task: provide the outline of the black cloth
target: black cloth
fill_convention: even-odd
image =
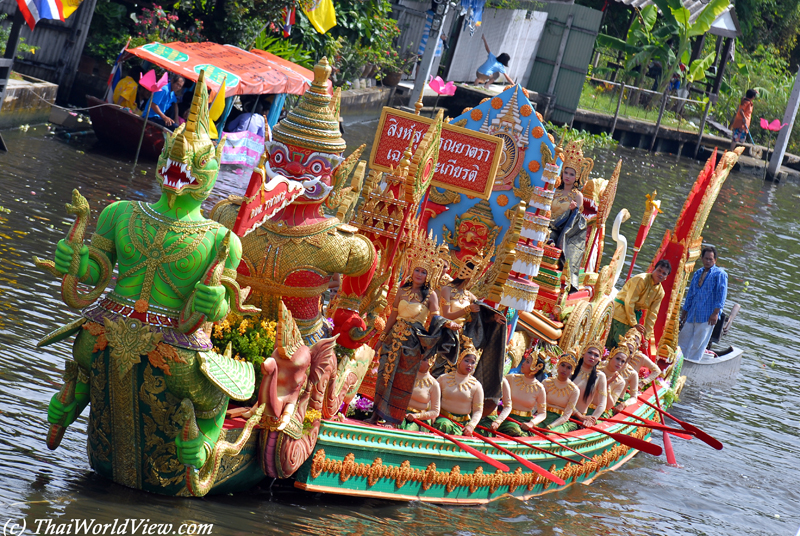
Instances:
[[[562,250],[561,262],[568,261],[570,270],[570,283],[573,289],[577,289],[579,285],[579,272],[582,264],[585,251],[588,222],[585,216],[576,208],[562,215],[558,220],[551,222],[551,233],[550,237],[556,247]]]

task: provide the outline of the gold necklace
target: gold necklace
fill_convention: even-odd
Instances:
[[[517,387],[524,392],[528,393],[532,393],[536,392],[539,388],[539,383],[534,377],[534,381],[531,383],[526,383],[524,375],[516,375],[513,377],[516,388]]]
[[[421,378],[417,378],[414,384],[414,388],[428,388],[432,386],[434,379],[430,374],[427,374]]]
[[[460,383],[456,377],[456,373],[454,372],[446,375],[445,377],[448,387],[457,389],[465,393],[469,393],[472,389],[474,385],[478,381],[471,375],[469,375],[462,381]]]
[[[563,387],[557,386],[555,378],[548,378],[545,382],[545,389],[548,397],[552,395],[559,396],[569,396],[575,386],[568,380]]]

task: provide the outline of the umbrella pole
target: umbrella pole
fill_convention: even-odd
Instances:
[[[141,147],[143,142],[143,140],[152,103],[152,96],[148,101],[148,105],[144,114],[144,122],[136,152],[135,160],[132,172],[134,172],[137,165]]]

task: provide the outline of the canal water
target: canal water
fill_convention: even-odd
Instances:
[[[248,494],[197,499],[164,498],[120,487],[94,475],[86,459],[86,413],[69,429],[57,451],[48,451],[45,445],[47,403],[58,387],[69,347],[65,342],[38,351],[35,341],[73,316],[61,302],[58,282],[35,268],[30,256],[50,257],[71,222],[63,210],[73,188],[79,188],[92,204],[94,218],[105,205],[117,199],[157,200],[154,163],[141,164],[133,174],[131,160],[95,147],[92,143],[66,143],[39,126],[26,132],[3,132],[11,152],[0,155],[0,524],[7,530],[26,523],[30,535],[38,527],[43,535],[47,524],[92,519],[105,523],[131,518],[178,525],[185,523],[213,524],[213,535],[276,534],[395,534],[676,535],[795,535],[800,524],[798,411],[800,326],[798,267],[800,263],[800,231],[797,225],[800,187],[793,183],[770,185],[756,176],[734,173],[726,182],[703,233],[706,241],[717,246],[720,265],[729,272],[729,300],[744,307],[727,341],[746,350],[738,381],[714,388],[688,384],[674,408],[675,415],[700,426],[726,445],[718,452],[699,441],[672,440],[680,467],[667,466],[666,459],[640,454],[617,471],[600,476],[591,486],[579,485],[525,502],[505,498],[482,507],[459,508],[301,493],[291,488],[270,488],[268,483]],[[596,152],[594,175],[608,178],[619,157],[625,161],[611,222],[620,208],[627,207],[633,216],[622,230],[632,245],[647,195],[656,189],[663,208],[639,257],[637,271],[645,270],[665,230],[671,227],[701,163],[621,149]],[[216,199],[243,191],[247,177],[228,172],[217,182]],[[375,121],[348,126],[346,137],[352,145],[369,140],[376,127]]]

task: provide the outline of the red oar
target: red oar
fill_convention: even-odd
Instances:
[[[560,485],[566,485],[565,481],[556,475],[519,456],[488,438],[477,433],[473,432],[473,436],[477,437],[501,452],[510,456],[524,466],[552,481]],[[450,419],[453,422],[457,425],[463,428],[463,425]]]
[[[487,428],[479,425],[478,428],[495,434],[504,439],[512,441],[535,450],[561,459],[572,463],[583,464],[583,460],[574,460],[569,458],[535,446],[527,442],[515,437],[507,435],[498,431]]]
[[[632,426],[642,427],[669,433],[690,441],[693,436],[683,433],[681,429],[674,428],[653,422],[642,422],[640,423],[603,418],[598,418],[599,421],[608,422],[615,424],[622,424]]]
[[[626,411],[617,409],[616,411],[622,414],[640,421],[648,427],[664,431],[665,430],[680,438],[687,440],[691,440],[693,436],[684,432],[683,430],[666,426],[661,423],[647,419]],[[610,419],[601,419],[605,421]],[[637,426],[641,426],[638,423]]]
[[[605,431],[593,426],[586,426],[581,422],[574,418],[570,418],[571,421],[588,429],[608,436],[620,443],[634,449],[656,456],[660,456],[663,451],[662,447],[635,437],[619,433]]]
[[[540,429],[534,426],[530,429],[534,434],[543,439],[547,440],[564,449],[575,453],[587,460],[591,461],[592,459],[572,448],[562,444],[548,437],[543,433],[539,431]],[[522,426],[522,423],[510,417],[507,417],[507,421],[508,420]],[[562,435],[552,431],[546,430],[548,432],[556,434],[563,437]]]
[[[677,463],[672,446],[671,440],[668,432],[664,431],[663,436],[664,448],[668,464],[675,466],[677,465]],[[661,407],[660,396],[658,395],[658,391],[655,385],[654,385],[653,389],[656,396],[657,405],[659,410],[664,411]],[[666,424],[663,415],[660,417],[663,424]]]
[[[658,411],[663,415],[668,417],[679,424],[683,429],[690,432],[699,439],[717,450],[722,450],[723,444],[719,441],[695,426],[685,422],[662,410],[641,397],[638,398],[645,404]]]
[[[455,444],[465,451],[492,466],[505,472],[509,472],[510,470],[508,466],[487,456],[476,449],[461,442],[450,435],[443,432],[413,417],[413,422],[435,434],[448,440]]]

